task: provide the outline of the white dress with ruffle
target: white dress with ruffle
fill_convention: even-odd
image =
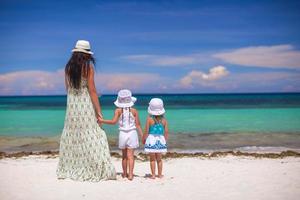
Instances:
[[[164,135],[164,127],[162,123],[160,122],[161,123],[156,123],[149,127],[149,134],[146,140],[144,148],[145,152],[150,153],[166,153],[167,151],[167,144]]]

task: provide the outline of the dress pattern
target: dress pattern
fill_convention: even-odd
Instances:
[[[163,122],[155,122],[154,124],[149,127],[149,134],[146,140],[144,148],[145,152],[150,153],[163,153],[167,152],[167,144],[164,135],[164,127],[162,123]],[[154,120],[154,117],[153,118]]]
[[[59,161],[56,173],[58,178],[62,179],[67,178],[80,181],[89,181],[96,182],[101,180],[114,179],[116,178],[116,174],[114,166],[112,165],[110,153],[106,135],[103,129],[98,124],[95,117],[95,112],[87,87],[87,79],[82,79],[81,86],[79,89],[69,88],[67,98],[67,106],[64,127],[61,137],[60,142]]]
[[[149,134],[146,140],[144,148],[145,152],[150,153],[166,153],[167,151],[167,144],[164,136],[162,135],[157,135]]]

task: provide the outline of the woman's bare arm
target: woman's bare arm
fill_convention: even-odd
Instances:
[[[65,80],[65,86],[67,92],[68,90],[69,85],[68,82],[67,75],[65,73],[65,78],[64,76]]]
[[[121,113],[120,109],[116,109],[114,115],[113,119],[111,120],[99,119],[100,123],[111,124],[116,124],[121,114]]]
[[[103,118],[103,117],[100,104],[99,101],[96,89],[94,79],[94,69],[91,65],[88,78],[88,90],[92,101],[96,114],[97,119],[98,117]]]

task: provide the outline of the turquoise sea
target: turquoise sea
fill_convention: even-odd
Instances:
[[[169,143],[169,148],[181,150],[197,150],[234,149],[250,149],[287,148],[300,149],[300,93],[274,93],[270,94],[168,94],[157,94],[135,95],[138,99],[135,107],[139,110],[142,126],[146,120],[148,103],[152,97],[158,97],[164,100],[166,111],[166,117],[169,122],[171,137]],[[0,100],[0,151],[17,150],[41,150],[51,148],[57,148],[59,139],[64,123],[66,103],[66,96],[14,96],[6,97],[2,96]],[[99,98],[100,100],[105,118],[111,118],[115,109],[113,102],[117,96],[114,95],[104,95]],[[110,141],[112,149],[116,148],[116,140],[118,132],[117,126],[113,126],[103,125]]]

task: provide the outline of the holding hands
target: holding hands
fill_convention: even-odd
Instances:
[[[97,119],[97,123],[101,126],[102,126],[103,118],[103,117],[102,113],[98,112],[100,113],[97,113],[96,117]]]
[[[149,135],[145,134],[142,136],[142,144],[145,144],[147,136]]]

